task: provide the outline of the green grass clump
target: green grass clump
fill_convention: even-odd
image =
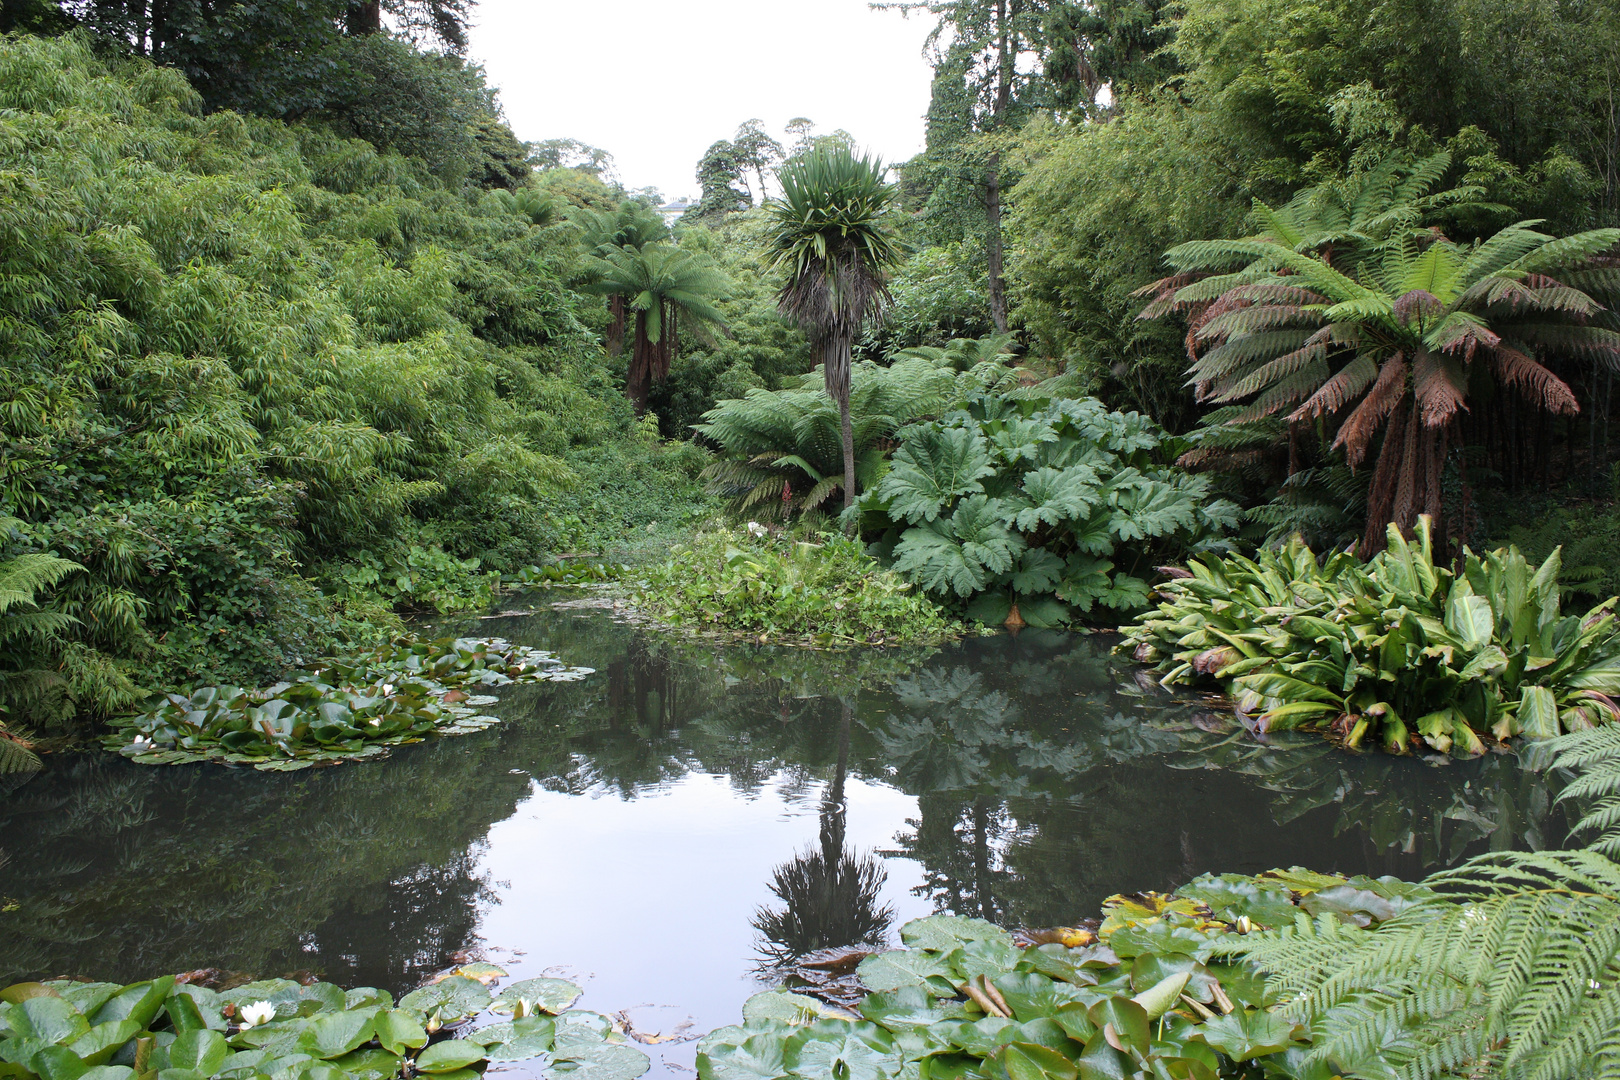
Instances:
[[[929,642],[956,635],[962,628],[908,583],[873,560],[858,541],[827,533],[813,541],[774,537],[752,522],[752,530],[720,529],[699,534],[689,545],[674,549],[671,559],[651,569],[637,599],[643,609],[684,628],[726,631],[780,643],[823,644],[905,644]]]

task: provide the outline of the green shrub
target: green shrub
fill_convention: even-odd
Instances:
[[[359,552],[353,561],[342,565],[333,572],[335,592],[341,598],[363,603],[383,601],[402,611],[428,610],[440,613],[488,609],[502,581],[499,571],[479,572],[480,559],[456,559],[437,546],[426,548],[413,545],[406,551],[381,554],[368,551]]]
[[[856,642],[894,644],[940,640],[958,629],[935,605],[866,554],[860,542],[834,534],[822,534],[816,542],[772,539],[763,527],[751,522],[747,531],[718,530],[699,534],[689,547],[677,548],[670,560],[651,569],[636,603],[662,618],[692,629],[738,632],[781,643],[843,644]]]
[[[1208,557],[1188,563],[1190,576],[1162,586],[1166,600],[1131,627],[1122,646],[1165,672],[1165,684],[1209,679],[1227,685],[1242,713],[1259,713],[1261,725],[1274,729],[1325,724],[1354,748],[1370,737],[1397,754],[1422,741],[1437,751],[1484,752],[1481,735],[1548,737],[1620,718],[1620,632],[1609,600],[1582,616],[1561,616],[1556,551],[1537,569],[1513,548],[1478,556],[1464,549],[1461,574],[1434,563],[1428,518],[1423,518],[1412,543],[1391,526],[1388,550],[1365,564],[1346,551],[1321,561],[1298,539],[1281,551],[1263,550],[1255,559]]]
[[[968,617],[987,624],[1061,626],[1098,605],[1118,610],[1139,609],[1148,600],[1148,580],[1157,564],[1220,542],[1221,533],[1237,523],[1237,507],[1211,496],[1209,479],[1169,467],[1167,437],[1152,421],[1136,413],[1108,412],[1097,400],[1023,399],[983,394],[938,421],[905,428],[889,472],[859,501],[863,530],[892,555],[894,570],[942,601],[965,603]]]

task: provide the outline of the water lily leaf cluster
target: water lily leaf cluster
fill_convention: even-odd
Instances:
[[[626,564],[595,560],[578,559],[552,563],[544,566],[528,566],[505,579],[506,583],[516,587],[540,587],[596,584],[620,580],[629,568]]]
[[[1321,561],[1299,540],[1278,551],[1261,551],[1255,558],[1206,556],[1188,563],[1189,576],[1163,586],[1164,602],[1129,629],[1123,647],[1163,671],[1165,684],[1210,679],[1226,685],[1239,708],[1270,730],[1325,725],[1357,748],[1370,738],[1397,754],[1425,744],[1437,752],[1483,753],[1485,737],[1549,737],[1620,719],[1620,636],[1611,599],[1578,616],[1561,613],[1558,552],[1536,568],[1513,547],[1479,556],[1464,550],[1460,573],[1434,561],[1429,519],[1423,518],[1410,542],[1391,526],[1387,550],[1365,564],[1345,551]]]
[[[968,617],[987,624],[1061,626],[1099,607],[1128,611],[1145,606],[1155,565],[1214,545],[1239,519],[1237,506],[1212,496],[1209,479],[1170,467],[1166,435],[1153,421],[1137,413],[1109,412],[1099,401],[979,395],[939,420],[904,428],[890,470],[860,501],[863,530],[892,558],[895,571],[939,600],[964,606]]]
[[[777,538],[756,524],[753,532],[723,528],[697,536],[689,546],[676,549],[670,561],[649,571],[636,604],[667,620],[689,628],[736,633],[765,642],[808,644],[910,644],[936,642],[954,635],[960,628],[908,581],[878,564],[858,542],[829,532],[810,540]]]
[[[154,697],[143,714],[116,719],[104,745],[142,764],[178,764],[209,760],[273,771],[293,771],[318,764],[376,756],[391,746],[482,730],[499,722],[499,718],[478,712],[498,699],[484,691],[520,683],[578,680],[592,670],[565,666],[550,653],[496,639],[443,639],[430,642],[403,636],[391,644],[365,653],[334,659],[308,669],[292,680],[259,690],[217,685]]]
[[[472,964],[394,1002],[388,991],[277,979],[252,982],[221,991],[167,977],[129,985],[61,980],[16,984],[0,992],[0,1076],[22,1080],[379,1080],[421,1075],[436,1080],[477,1080],[489,1064],[518,1062],[547,1080],[584,1071],[596,1080],[633,1080],[647,1071],[650,1061],[600,1014],[567,1008],[579,995],[578,987],[552,979],[526,980],[493,994],[488,984],[506,976],[498,966]]]
[[[865,957],[856,969],[866,993],[854,1013],[829,1008],[812,997],[782,989],[755,996],[744,1008],[744,1023],[713,1031],[699,1043],[698,1067],[701,1080],[755,1080],[778,1077],[934,1078],[938,1080],[1088,1080],[1165,1077],[1205,1080],[1238,1073],[1246,1062],[1264,1059],[1266,1075],[1306,1078],[1309,1031],[1276,1011],[1278,1003],[1254,968],[1218,959],[1236,935],[1291,923],[1298,914],[1323,915],[1357,926],[1375,926],[1426,899],[1426,889],[1389,878],[1346,878],[1295,869],[1255,876],[1205,875],[1172,895],[1114,896],[1106,903],[1100,925],[1018,937],[981,919],[937,915],[909,922],[901,931],[902,948]]]

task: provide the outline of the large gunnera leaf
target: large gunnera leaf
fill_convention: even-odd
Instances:
[[[890,513],[913,524],[937,519],[948,504],[959,496],[984,491],[980,479],[995,473],[989,449],[984,439],[974,431],[960,428],[933,428],[910,441],[896,453],[892,467],[878,488],[878,497],[890,501]]]
[[[906,532],[895,550],[895,569],[929,591],[940,593],[954,592],[964,598],[984,589],[994,578],[1007,573],[1026,544],[999,519],[1000,504],[979,494],[961,502],[952,518],[932,521]]]

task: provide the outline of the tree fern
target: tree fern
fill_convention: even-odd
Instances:
[[[1458,1076],[1548,1080],[1620,1077],[1620,866],[1597,852],[1493,853],[1427,880],[1438,896],[1370,932],[1346,926],[1329,915],[1297,918],[1295,926],[1248,936],[1241,951],[1268,974],[1291,1015],[1312,1025],[1314,1055],[1349,1077],[1398,1076],[1406,1080]]]
[[[72,562],[47,554],[24,554],[0,563],[0,774],[30,771],[40,764],[29,746],[6,727],[5,718],[16,706],[36,701],[63,683],[62,677],[45,665],[49,656],[60,643],[60,634],[75,621],[60,612],[39,610],[37,596],[80,568]],[[14,519],[0,518],[0,533],[9,533],[16,524]]]
[[[1549,741],[1547,745],[1553,756],[1553,767],[1577,770],[1579,776],[1560,793],[1559,800],[1591,801],[1585,813],[1573,830],[1576,835],[1598,833],[1588,848],[1611,858],[1620,858],[1620,727],[1607,726],[1570,734]]]

